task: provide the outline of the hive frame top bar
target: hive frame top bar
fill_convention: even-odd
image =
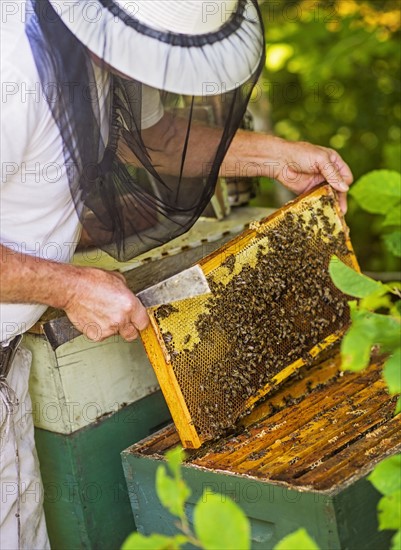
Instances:
[[[250,223],[249,229],[244,230],[242,233],[231,240],[223,247],[206,256],[198,262],[206,276],[217,266],[216,259],[224,248],[226,254],[237,252],[239,243],[244,246],[257,236],[262,226],[271,222],[285,213],[285,212],[290,211],[306,198],[326,196],[331,197],[335,200],[335,209],[340,221],[350,249],[353,252],[352,244],[349,238],[349,229],[345,221],[344,217],[337,200],[337,194],[333,188],[327,184],[321,184],[313,189],[300,195],[296,198],[288,202],[264,219],[259,222]],[[352,259],[354,269],[361,271],[355,256]]]

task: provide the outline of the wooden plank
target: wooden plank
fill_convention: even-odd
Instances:
[[[314,450],[320,446],[324,451],[323,433],[325,438],[333,439],[331,447],[335,451],[337,438],[341,435],[345,437],[347,428],[351,428],[351,435],[356,432],[355,427],[355,417],[359,420],[359,416],[354,416],[355,412],[365,411],[360,418],[367,422],[367,430],[370,426],[370,416],[379,408],[384,406],[388,398],[384,383],[380,380],[373,386],[355,394],[352,398],[341,402],[332,407],[325,408],[325,415],[320,410],[310,421],[298,420],[293,423],[293,431],[288,435],[279,439],[279,443],[275,451],[258,462],[257,467],[262,471],[276,467],[284,462],[288,465],[295,457],[311,456],[314,463]],[[389,402],[385,417],[393,406]],[[240,468],[245,468],[247,464],[243,463]],[[296,463],[293,470],[297,471]]]
[[[334,381],[340,374],[340,370],[341,360],[339,354],[318,365],[311,369],[304,368],[300,371],[298,379],[288,380],[286,384],[279,386],[275,392],[271,392],[268,399],[258,404],[249,414],[240,420],[239,424],[248,427],[259,422],[265,418],[269,417],[276,412],[278,408],[282,409],[286,407],[289,402],[293,403],[299,399],[303,398],[318,386]]]
[[[395,452],[397,441],[401,441],[401,417],[391,418],[396,403],[388,395],[383,381],[377,378],[380,372],[380,364],[370,368],[370,372],[352,374],[353,384],[348,386],[348,391],[342,393],[341,406],[321,411],[325,421],[318,420],[303,424],[304,415],[294,410],[294,406],[287,407],[287,416],[298,419],[299,431],[293,431],[294,423],[284,438],[282,433],[263,433],[263,421],[244,434],[233,438],[233,444],[224,444],[222,449],[227,450],[231,460],[225,463],[219,462],[218,443],[205,455],[190,462],[211,469],[224,470],[266,480],[281,481],[291,485],[322,490],[333,489],[340,480],[344,483],[348,482],[352,477],[357,478],[361,468],[372,469],[371,460],[383,454]],[[257,454],[258,450],[266,453],[258,459],[247,461],[233,466],[232,458],[243,441],[243,456]],[[339,380],[329,383],[327,390],[337,394]],[[256,447],[252,446],[259,435],[265,443]],[[358,468],[350,467],[349,461],[358,461]],[[398,432],[390,427],[393,422],[397,422]],[[381,434],[383,439],[379,442],[376,434]],[[310,395],[305,397],[306,402],[312,399]],[[293,461],[294,457],[300,457],[301,461]],[[342,402],[348,393],[348,401]],[[270,434],[270,441],[265,441]],[[274,419],[274,414],[268,420]],[[344,457],[348,457],[344,464]]]
[[[151,363],[154,369],[162,391],[178,431],[181,437],[184,447],[189,448],[199,448],[202,442],[192,423],[191,417],[187,407],[179,385],[171,365],[167,362],[165,353],[160,345],[159,336],[154,327],[155,322],[151,315],[152,321],[148,328],[141,332],[141,338]]]
[[[371,400],[362,401],[359,405],[363,407],[369,401],[369,407],[366,413],[358,417],[355,423],[355,418],[344,421],[348,417],[343,417],[343,422],[339,422],[337,415],[329,422],[316,425],[310,434],[302,430],[301,439],[299,434],[294,434],[294,446],[289,449],[283,444],[283,454],[280,453],[278,457],[273,457],[268,466],[264,466],[260,472],[269,469],[269,475],[270,479],[287,481],[297,477],[306,471],[315,469],[318,464],[322,463],[332,456],[337,454],[346,445],[352,445],[355,441],[390,419],[394,411],[394,404],[387,401],[382,397],[373,404]],[[346,415],[354,411],[338,411]],[[292,467],[289,474],[288,468],[290,463]],[[322,440],[322,433],[325,434]]]
[[[148,455],[162,455],[171,448],[179,444],[180,440],[179,435],[173,422],[164,428],[142,440],[138,445],[131,446],[127,452],[135,453],[139,448],[141,453]]]

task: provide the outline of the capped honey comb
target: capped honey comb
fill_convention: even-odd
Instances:
[[[288,204],[263,221],[253,225],[238,237],[199,262],[211,288],[211,293],[150,309],[151,325],[142,334],[144,345],[157,376],[184,447],[197,449],[204,441],[217,437],[250,412],[255,403],[273,387],[304,365],[313,362],[318,355],[340,337],[349,321],[347,297],[332,284],[328,271],[329,260],[334,253],[347,264],[358,269],[345,224],[333,191],[327,186],[322,186]]]

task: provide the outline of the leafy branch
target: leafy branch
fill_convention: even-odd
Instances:
[[[350,301],[351,326],[341,342],[342,368],[346,370],[359,371],[369,366],[371,351],[374,346],[387,355],[382,374],[390,395],[401,395],[401,287],[400,283],[383,284],[355,271],[341,262],[337,257],[332,257],[329,268],[331,277],[335,285],[343,292],[359,300]],[[370,212],[385,216],[382,221],[383,239],[388,250],[396,256],[401,256],[401,175],[396,171],[378,170],[369,173],[358,180],[351,192],[362,208]],[[392,550],[399,550],[401,546],[401,454],[383,460],[373,471],[368,478],[378,491],[384,494],[378,504],[379,530],[391,529],[397,531],[392,539]],[[401,399],[399,396],[395,412],[401,412]]]
[[[342,366],[343,370],[360,371],[368,366],[372,347],[377,346],[381,351],[389,354],[384,364],[382,375],[387,385],[390,395],[399,395],[401,391],[401,340],[400,336],[401,324],[400,292],[397,286],[385,285],[356,272],[341,262],[337,257],[333,257],[329,267],[332,280],[340,290],[361,300],[349,302],[352,324],[341,343]],[[375,468],[368,478],[383,496],[378,503],[379,530],[391,529],[397,531],[392,539],[392,550],[400,550],[401,546],[401,454],[386,459]],[[401,412],[401,400],[399,396],[395,412]],[[387,315],[374,312],[379,309],[387,312]]]
[[[379,529],[384,530],[388,529],[397,531],[392,539],[391,550],[400,550],[401,546],[401,454],[388,458],[378,464],[368,478],[377,490],[383,495],[378,504],[378,511]]]
[[[334,284],[343,292],[360,300],[359,302],[354,300],[349,302],[351,318],[351,326],[341,342],[342,368],[356,372],[362,370],[368,366],[373,346],[379,347],[381,352],[390,354],[384,363],[383,376],[391,395],[401,394],[401,303],[398,285],[385,285],[353,270],[334,256],[330,262],[329,271]],[[401,400],[398,399],[397,412],[401,411]],[[386,311],[388,314],[376,313],[377,310]]]

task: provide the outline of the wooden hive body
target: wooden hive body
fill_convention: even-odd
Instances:
[[[258,404],[235,433],[204,445],[201,449],[188,451],[183,470],[184,476],[193,493],[186,508],[190,519],[195,502],[210,490],[237,501],[250,519],[252,531],[252,549],[271,549],[282,537],[300,527],[305,527],[322,549],[362,548],[375,550],[388,548],[392,532],[378,532],[376,505],[380,496],[365,478],[378,461],[401,450],[401,415],[393,416],[396,401],[389,396],[380,374],[382,360],[374,357],[369,368],[363,373],[341,373],[339,355],[335,354],[318,365],[303,368],[269,395],[263,403]],[[179,436],[173,424],[123,452],[123,463],[138,529],[146,535],[154,531],[153,515],[161,516],[158,526],[164,534],[176,532],[173,518],[161,507],[154,489],[155,472],[166,451],[179,443]]]
[[[44,508],[51,547],[61,550],[75,548],[119,548],[125,538],[135,528],[121,464],[120,452],[129,445],[156,431],[171,418],[151,367],[140,342],[128,343],[117,337],[100,342],[90,342],[82,335],[54,346],[44,335],[26,333],[22,344],[33,353],[30,381],[30,389],[36,445],[44,488]]]

